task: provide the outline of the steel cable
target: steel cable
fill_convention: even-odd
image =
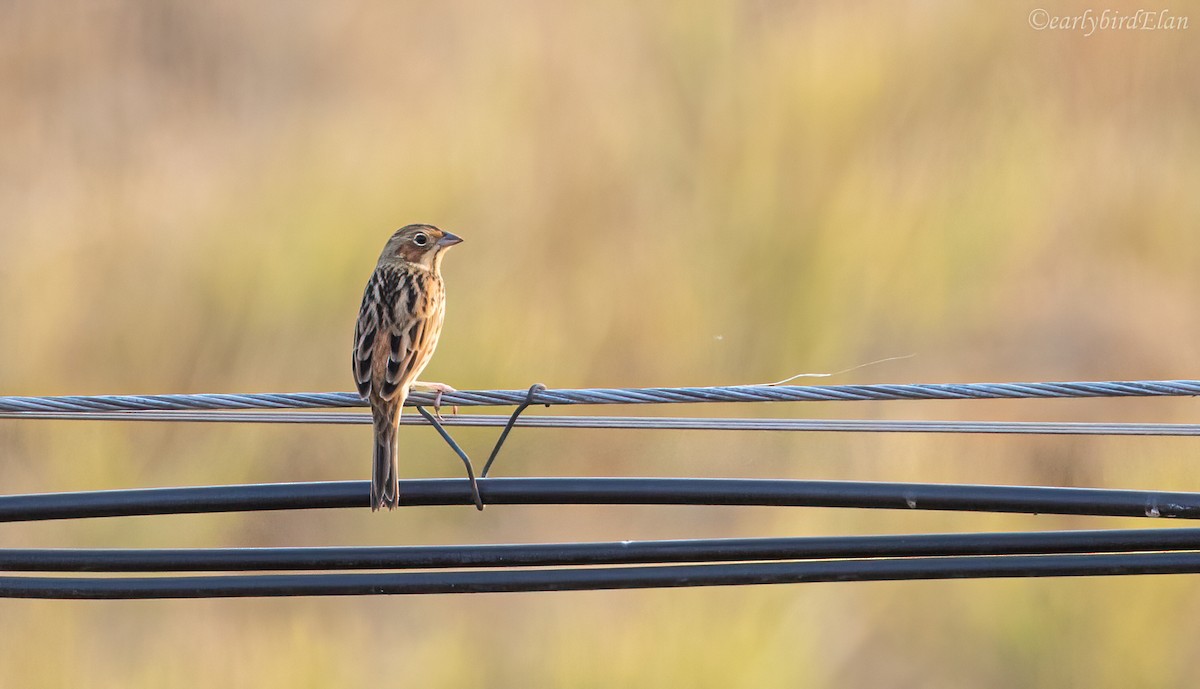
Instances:
[[[515,427],[580,429],[683,430],[822,432],[940,433],[1144,436],[1200,436],[1200,424],[1083,422],[1044,422],[836,419],[666,417],[567,416],[523,415],[515,422]],[[370,414],[352,412],[195,410],[175,411],[64,412],[60,411],[0,412],[0,419],[13,419],[193,422],[308,424],[347,424],[370,425]],[[445,427],[503,427],[508,419],[507,415],[475,414],[447,415],[441,418]],[[429,425],[421,416],[409,415],[401,418],[402,425]]]
[[[756,385],[706,387],[551,389],[537,391],[533,403],[546,405],[825,401],[1003,399],[1182,396],[1200,396],[1200,381],[1194,380],[1140,381],[836,385],[790,386]],[[66,412],[105,411],[227,409],[292,409],[366,406],[355,392],[324,393],[190,394],[68,396],[0,396],[0,411],[13,412],[55,411]],[[446,406],[510,406],[527,402],[528,390],[481,390],[444,393],[441,403]],[[407,399],[410,406],[431,406],[434,400],[433,393],[415,392]]]

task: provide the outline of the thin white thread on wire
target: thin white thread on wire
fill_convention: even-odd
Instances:
[[[1200,424],[1134,423],[963,421],[915,420],[705,418],[523,415],[517,421],[515,426],[533,428],[751,431],[812,432],[869,432],[1071,435],[1160,436],[1200,436]],[[20,419],[253,423],[310,424],[372,424],[371,415],[363,413],[339,412],[237,411],[198,410],[192,411],[58,412],[0,412],[0,419]],[[448,427],[503,427],[507,421],[508,415],[464,415],[443,415],[441,423]],[[430,425],[424,418],[408,414],[400,419],[403,425]]]

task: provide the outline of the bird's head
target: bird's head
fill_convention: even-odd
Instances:
[[[446,249],[461,242],[462,238],[428,224],[412,224],[397,230],[388,241],[380,257],[380,263],[401,261],[421,266],[430,270],[439,268],[442,257]]]

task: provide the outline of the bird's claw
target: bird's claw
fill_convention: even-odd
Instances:
[[[433,412],[438,421],[443,421],[440,411],[442,404],[443,395],[448,392],[456,392],[456,389],[451,386],[442,383],[438,383],[417,381],[412,384],[412,388],[428,391],[433,391],[435,394],[432,402]],[[453,414],[458,414],[458,405],[452,406]]]
[[[435,394],[433,402],[433,408],[435,417],[440,421],[444,420],[440,413],[442,398],[444,392],[442,389],[438,389]]]

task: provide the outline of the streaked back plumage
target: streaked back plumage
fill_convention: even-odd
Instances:
[[[389,239],[365,288],[354,337],[353,368],[357,389],[372,407],[375,431],[375,443],[371,497],[372,509],[395,508],[398,498],[398,470],[396,437],[400,416],[409,388],[427,366],[436,348],[444,319],[445,291],[440,269],[445,250],[462,240],[431,225],[409,225],[399,230]]]

